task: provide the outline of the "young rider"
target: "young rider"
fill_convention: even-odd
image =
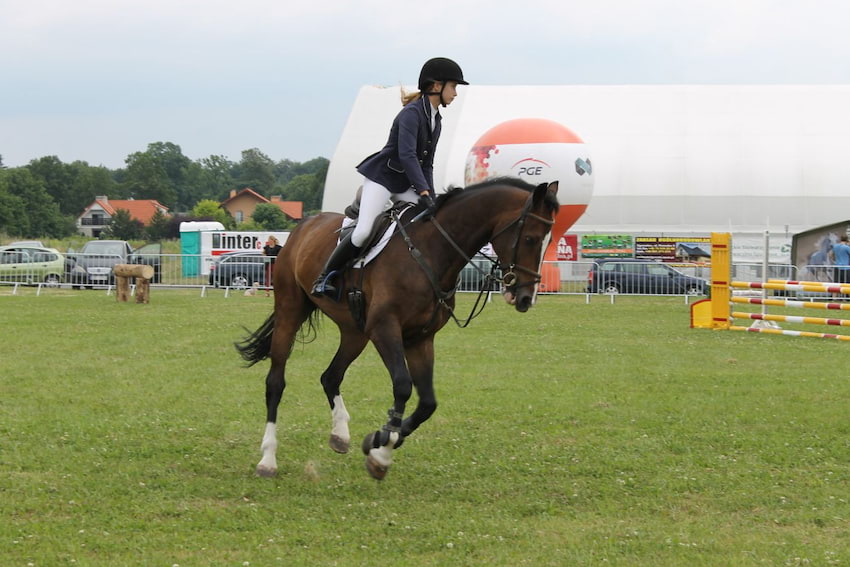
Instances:
[[[393,122],[386,145],[379,151],[364,159],[356,168],[364,176],[358,221],[352,233],[338,244],[312,288],[311,295],[337,297],[337,289],[330,280],[334,274],[359,253],[371,233],[374,223],[388,201],[420,202],[432,208],[435,194],[433,179],[433,159],[441,131],[441,117],[437,107],[447,106],[456,98],[456,85],[468,85],[458,64],[448,58],[432,58],[424,64],[420,73],[417,93],[402,96],[404,106]]]

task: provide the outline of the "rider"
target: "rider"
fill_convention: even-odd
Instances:
[[[468,85],[458,64],[448,58],[432,58],[424,64],[420,73],[417,92],[412,94],[402,93],[403,108],[393,122],[386,145],[379,151],[365,158],[356,168],[364,177],[358,222],[352,233],[338,244],[312,287],[311,295],[336,297],[337,291],[330,280],[336,272],[359,253],[372,231],[373,225],[388,201],[420,202],[432,209],[435,194],[433,180],[433,159],[441,131],[441,118],[438,107],[450,104],[457,95],[456,85]]]

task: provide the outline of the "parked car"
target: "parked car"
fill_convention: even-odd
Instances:
[[[157,243],[145,245],[134,251],[128,242],[121,240],[94,240],[86,242],[81,251],[67,254],[74,262],[66,279],[74,285],[84,286],[105,285],[114,285],[113,267],[117,264],[145,264],[153,266],[154,272],[152,283],[161,283],[161,244]]]
[[[215,257],[210,267],[209,284],[218,287],[232,287],[240,289],[251,287],[256,283],[261,287],[266,287],[272,285],[267,280],[267,267],[272,263],[272,258],[259,252],[230,252]]]
[[[22,241],[18,241],[9,243],[8,246],[17,246],[34,247],[45,248],[44,244],[38,240],[24,240]]]
[[[44,283],[50,286],[57,286],[62,282],[65,269],[65,257],[57,249],[26,245],[0,246],[0,281],[7,282]]]
[[[598,259],[589,271],[587,291],[591,293],[615,294],[620,293],[649,294],[675,294],[704,295],[710,287],[706,280],[685,275],[672,267],[660,262],[619,258]]]

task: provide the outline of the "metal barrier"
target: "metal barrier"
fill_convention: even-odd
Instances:
[[[611,258],[587,261],[544,262],[540,269],[543,276],[539,294],[585,295],[588,303],[593,296],[609,296],[612,302],[615,295],[682,295],[687,302],[706,293],[710,276],[710,265],[686,263],[668,264],[658,262]],[[156,288],[198,288],[203,296],[210,289],[222,289],[227,296],[230,292],[254,288],[265,291],[270,289],[270,269],[272,258],[256,253],[233,253],[215,257],[200,255],[173,254],[139,255],[134,258],[134,262],[154,266],[155,275],[151,283]],[[12,286],[12,294],[16,293],[21,285],[37,286],[40,293],[43,288],[57,287],[106,290],[109,294],[115,285],[111,266],[127,261],[119,256],[69,254],[65,257],[61,277],[49,277],[43,266],[20,267],[13,277],[0,266],[0,285]],[[458,292],[479,292],[485,284],[493,262],[486,257],[478,255],[459,273]],[[732,278],[738,281],[763,281],[763,264],[737,263],[732,265]],[[770,264],[767,269],[767,278],[790,280],[797,279],[798,269],[791,264]],[[806,266],[806,274],[818,273],[832,277],[834,266]],[[791,291],[788,296],[811,295],[817,292]],[[736,292],[746,296],[747,291]]]

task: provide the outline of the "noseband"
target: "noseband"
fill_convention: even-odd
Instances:
[[[491,279],[495,279],[507,287],[519,287],[527,285],[535,285],[542,280],[542,274],[529,268],[517,264],[518,247],[523,228],[528,218],[536,220],[550,227],[554,224],[553,220],[547,219],[530,212],[534,195],[530,195],[523,207],[519,217],[491,236],[491,241],[508,231],[511,227],[515,227],[512,245],[512,255],[510,264],[493,262],[493,272],[497,268],[503,272],[502,278],[498,279],[491,275]],[[523,272],[532,276],[532,280],[518,286],[516,282],[518,278],[515,271]]]

